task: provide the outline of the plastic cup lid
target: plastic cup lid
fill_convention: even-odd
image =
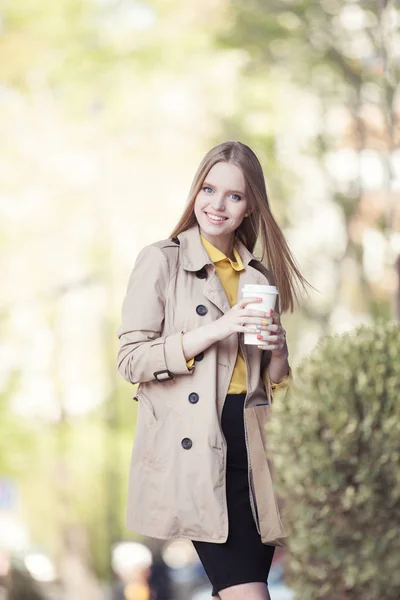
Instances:
[[[257,294],[258,293],[271,294],[275,294],[279,295],[279,292],[276,286],[269,285],[253,284],[245,284],[242,289],[243,292],[249,292]]]

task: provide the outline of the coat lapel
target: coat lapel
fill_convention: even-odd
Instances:
[[[216,272],[215,268],[213,268],[205,284],[203,292],[205,297],[212,303],[220,309],[224,314],[230,310],[230,305],[224,289],[218,276]]]
[[[207,269],[208,277],[205,281],[203,292],[205,297],[219,309],[224,314],[230,310],[230,305],[224,289],[215,269],[214,265],[202,243],[200,237],[200,231],[197,223],[177,236],[180,241],[182,267],[187,270],[196,271],[205,268]],[[258,261],[254,256],[237,237],[234,244],[242,260],[245,269],[240,272],[238,291],[238,300],[240,299],[242,286],[248,283],[265,283],[265,279],[261,279],[261,274],[255,268],[250,265],[251,261]]]

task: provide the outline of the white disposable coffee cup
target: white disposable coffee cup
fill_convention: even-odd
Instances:
[[[255,309],[267,312],[271,309],[275,309],[277,296],[279,295],[278,289],[274,286],[269,285],[251,284],[245,284],[242,289],[242,298],[251,297],[261,297],[263,302],[248,303],[245,308]],[[257,339],[258,333],[244,332],[244,344],[259,345],[261,341]],[[272,317],[265,317],[270,325],[272,322]]]

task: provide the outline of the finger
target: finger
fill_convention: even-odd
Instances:
[[[264,329],[268,327],[268,321],[265,317],[264,314],[254,310],[255,311],[246,311],[246,313],[251,312],[251,315],[247,314],[243,314],[239,315],[240,322],[252,324],[255,326],[262,326]]]
[[[240,318],[243,320],[247,320],[251,322],[255,323],[259,321],[259,324],[268,325],[267,313],[261,310],[252,309],[244,308],[246,309],[241,309],[241,313]]]
[[[268,325],[267,328],[269,334],[273,334],[278,336],[282,340],[286,338],[286,332],[282,326],[278,325]]]
[[[259,350],[281,350],[282,348],[283,347],[279,344],[258,344],[257,347],[261,349]]]
[[[258,345],[258,348],[262,350],[266,350],[273,351],[281,348],[278,345],[274,344],[260,344],[262,345]]]
[[[277,336],[271,335],[273,336],[262,335],[261,333],[263,343],[271,343],[276,344],[280,342],[281,341],[279,337]]]
[[[249,297],[240,299],[240,301],[233,307],[239,309],[244,308],[247,304],[252,303],[256,303],[254,304],[261,303],[262,301],[262,299],[258,297],[254,296],[256,297]]]
[[[281,322],[280,317],[280,316],[275,310],[271,309],[270,314],[273,323],[276,324],[280,325]]]
[[[255,324],[254,326],[255,328],[266,336],[266,335],[270,335],[274,332],[269,331],[267,326],[266,326],[262,324]]]

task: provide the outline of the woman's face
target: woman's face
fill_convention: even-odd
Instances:
[[[209,171],[199,192],[196,197],[194,208],[195,213],[202,235],[208,239],[213,238],[221,238],[233,233],[240,225],[247,211],[247,200],[245,196],[245,181],[242,171],[235,165],[225,162],[218,162]],[[222,221],[213,221],[209,215],[224,217]]]

